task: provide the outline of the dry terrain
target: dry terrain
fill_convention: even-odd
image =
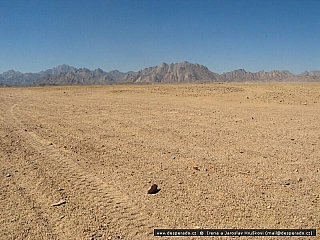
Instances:
[[[0,239],[153,239],[153,228],[316,228],[319,234],[320,226],[320,84],[307,83],[303,84],[229,84],[109,86],[9,88],[0,88]],[[157,184],[161,191],[152,195],[146,193],[152,184]]]

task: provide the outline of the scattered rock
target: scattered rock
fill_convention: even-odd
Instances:
[[[292,138],[290,139],[293,141],[296,139]]]
[[[53,145],[53,143],[48,144],[51,145]]]
[[[102,237],[102,234],[99,233],[95,236],[99,237]]]
[[[60,206],[67,203],[66,202],[65,200],[62,200],[58,202],[51,205],[52,206]]]
[[[298,182],[302,182],[302,178],[298,178],[297,182],[298,180]]]
[[[271,208],[270,204],[269,206],[267,206],[268,209],[272,209]]]
[[[173,157],[173,159],[176,159],[176,157]]]
[[[199,167],[196,166],[192,168],[195,170],[200,171]]]
[[[66,216],[63,215],[59,217],[61,218],[59,219],[62,219]]]
[[[153,184],[149,190],[148,189],[148,194],[156,194],[159,190],[157,184]]]
[[[29,130],[25,129],[25,133],[26,132]]]
[[[245,152],[244,151],[240,151],[241,154]]]
[[[6,177],[11,177],[11,174],[7,174]]]

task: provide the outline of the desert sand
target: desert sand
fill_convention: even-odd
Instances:
[[[153,237],[153,228],[315,228],[320,233],[320,84],[311,83],[299,84],[226,84],[118,86],[81,86],[14,88],[0,88],[0,239],[167,239],[163,237]],[[153,184],[157,184],[160,190],[155,194],[146,193]]]

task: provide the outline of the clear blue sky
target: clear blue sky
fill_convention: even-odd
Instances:
[[[0,73],[12,69],[24,72],[38,72],[64,63],[77,67],[86,67],[90,69],[101,68],[106,71],[117,69],[124,71],[137,71],[146,67],[158,65],[163,62],[170,63],[186,61],[206,65],[210,70],[220,73],[241,68],[251,71],[282,69],[287,69],[295,74],[307,70],[320,70],[320,0],[207,0],[194,1],[184,0],[147,0],[143,1],[127,0],[95,0],[40,0],[36,1],[22,0],[0,0]]]

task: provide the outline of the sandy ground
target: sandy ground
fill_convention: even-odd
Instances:
[[[153,228],[316,228],[319,236],[320,220],[320,84],[218,84],[188,85],[56,87],[30,88],[0,88],[0,239],[166,239],[162,237],[153,237]],[[149,187],[155,183],[161,189],[156,195],[147,194]]]

